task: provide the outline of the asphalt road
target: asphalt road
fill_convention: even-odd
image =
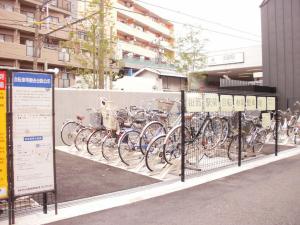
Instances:
[[[300,156],[296,156],[291,158],[283,160],[228,177],[188,189],[163,196],[120,207],[52,223],[50,225],[149,225],[257,225],[300,225]]]

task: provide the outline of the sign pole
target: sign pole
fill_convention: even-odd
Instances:
[[[184,182],[185,180],[185,94],[184,90],[181,90],[181,181]]]

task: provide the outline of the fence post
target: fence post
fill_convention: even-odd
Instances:
[[[242,150],[241,142],[242,134],[242,129],[241,116],[241,112],[238,112],[238,118],[239,116],[238,122],[239,126],[238,124],[238,137],[239,145],[238,160],[238,166],[241,166]]]
[[[276,95],[275,100],[275,156],[278,156],[278,98]]]
[[[43,213],[46,214],[47,214],[47,203],[48,205],[47,197],[47,193],[43,193]]]
[[[184,90],[181,90],[181,181],[184,182],[185,180],[185,94]]]

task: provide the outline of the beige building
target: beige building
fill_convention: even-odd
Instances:
[[[157,68],[169,68],[166,56],[173,58],[175,53],[173,48],[174,42],[174,25],[141,5],[135,1],[131,0],[112,0],[112,14],[118,14],[112,18],[116,19],[114,32],[117,34],[117,43],[116,50],[118,58],[123,60],[125,64],[125,69],[128,75],[131,75],[141,69],[146,67]],[[78,17],[82,17],[84,12],[89,8],[88,1],[84,2],[78,1],[77,5],[78,11]]]
[[[46,36],[47,33],[63,25],[68,21],[70,21],[72,12],[71,6],[71,1],[67,0],[53,0],[43,7],[42,6],[42,0],[0,0],[0,66],[4,67],[26,69],[33,69],[34,52],[35,28],[34,21],[42,21],[39,25],[39,34],[44,38],[41,42],[41,50],[38,54],[38,70],[44,70],[57,68],[59,72],[56,77],[56,86],[61,87],[69,87],[74,79],[74,75],[67,73],[66,66],[70,64],[75,66],[79,66],[70,55],[67,49],[59,48],[59,41],[63,41],[68,39],[68,32],[63,30],[53,33],[53,35]],[[37,5],[41,10],[39,19],[38,16]]]

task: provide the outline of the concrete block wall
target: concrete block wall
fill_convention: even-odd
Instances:
[[[56,145],[61,145],[60,130],[64,122],[69,119],[72,120],[76,119],[76,115],[85,116],[85,123],[88,124],[89,120],[87,108],[100,108],[100,98],[105,97],[111,101],[117,107],[127,107],[131,105],[142,106],[146,107],[152,104],[153,106],[153,100],[159,98],[163,98],[176,99],[180,100],[180,92],[139,92],[119,91],[97,90],[64,89],[56,88],[55,91],[55,127]]]

